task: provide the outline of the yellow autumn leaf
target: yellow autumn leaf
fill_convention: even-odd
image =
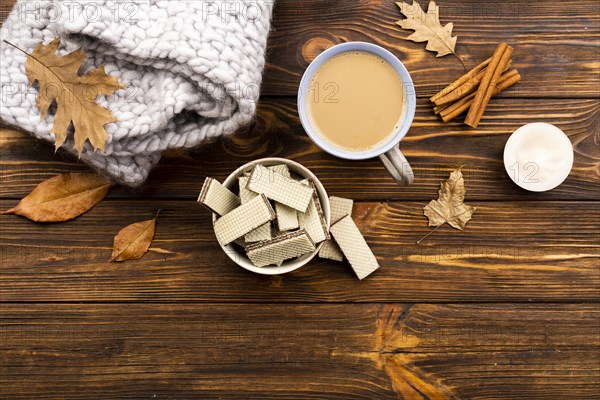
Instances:
[[[477,207],[475,207],[464,204],[464,199],[466,191],[464,180],[461,170],[459,169],[452,172],[448,180],[442,184],[439,193],[439,199],[431,201],[428,205],[424,207],[424,214],[429,218],[429,226],[437,227],[445,223],[449,224],[456,229],[463,230],[466,224],[471,218]]]
[[[155,232],[156,220],[159,214],[160,209],[153,219],[131,224],[124,228],[115,236],[114,240],[112,256],[110,261],[115,261],[119,262],[128,260],[141,259],[149,249],[154,237]]]
[[[407,18],[396,22],[402,29],[414,30],[413,34],[409,35],[406,39],[416,42],[427,42],[426,50],[437,52],[437,57],[441,57],[448,54],[455,54],[454,50],[457,42],[457,36],[452,37],[453,24],[449,23],[444,26],[442,26],[439,20],[439,8],[434,1],[430,1],[428,7],[426,14],[416,0],[412,4],[404,3],[396,3],[400,9],[401,13]]]
[[[39,90],[36,102],[40,110],[41,119],[45,118],[52,103],[56,101],[57,105],[52,132],[55,136],[55,148],[59,147],[65,142],[69,126],[73,122],[74,130],[74,147],[80,155],[87,139],[94,149],[104,151],[105,145],[108,135],[104,128],[105,124],[117,121],[110,110],[96,103],[96,98],[100,95],[111,95],[115,90],[127,88],[115,78],[106,74],[103,65],[86,75],[80,76],[78,72],[83,62],[86,58],[86,54],[80,49],[64,56],[58,56],[56,52],[60,44],[60,39],[55,39],[49,45],[39,44],[27,58],[26,72],[31,86],[37,81],[39,85]]]
[[[73,219],[90,210],[106,196],[114,185],[112,182],[94,173],[78,172],[59,175],[51,178],[41,183],[28,195],[20,201],[16,207],[2,213],[3,214],[14,214],[22,216],[36,222],[61,222]]]

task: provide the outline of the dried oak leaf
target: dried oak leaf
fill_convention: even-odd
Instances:
[[[457,40],[457,36],[452,37],[453,24],[449,23],[444,26],[442,26],[439,20],[439,8],[433,0],[429,2],[427,13],[426,14],[415,0],[412,4],[404,3],[396,3],[400,9],[401,13],[408,18],[395,22],[404,29],[416,31],[405,39],[417,42],[423,42],[427,41],[426,50],[437,52],[437,57],[441,57],[449,54],[455,54],[454,50]]]
[[[132,224],[124,228],[115,236],[114,240],[112,256],[110,261],[121,261],[141,259],[148,250],[152,242],[155,231],[156,221],[160,210],[153,219]]]
[[[460,169],[452,172],[448,180],[442,184],[439,193],[439,199],[431,201],[428,205],[424,207],[424,215],[428,217],[429,221],[429,226],[438,227],[446,222],[456,229],[463,230],[466,224],[471,218],[477,207],[475,207],[464,204],[464,199],[466,191],[464,183],[464,179]]]
[[[105,124],[117,121],[110,110],[96,103],[96,98],[100,95],[111,95],[115,90],[127,88],[115,78],[106,74],[103,65],[86,75],[80,76],[78,72],[87,54],[80,49],[64,56],[58,56],[56,52],[60,44],[60,39],[55,39],[49,45],[39,44],[27,58],[26,72],[31,86],[37,81],[40,85],[36,103],[40,111],[41,120],[45,118],[52,103],[56,102],[57,106],[52,132],[55,136],[55,148],[59,148],[66,140],[69,126],[73,122],[74,130],[74,147],[80,155],[85,143],[88,139],[95,150],[100,149],[103,153],[108,135],[104,128]]]
[[[41,183],[28,195],[20,201],[16,207],[2,214],[16,214],[37,222],[61,222],[70,220],[88,211],[101,201],[108,193],[114,184],[110,181],[94,173],[67,173],[49,179]]]

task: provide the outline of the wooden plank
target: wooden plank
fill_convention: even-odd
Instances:
[[[499,305],[401,305],[315,304],[290,307],[281,305],[121,304],[5,304],[1,309],[2,345],[0,367],[0,396],[13,399],[102,399],[117,398],[125,400],[155,398],[182,399],[196,398],[211,399],[395,399],[401,396],[412,399],[523,398],[592,398],[597,395],[600,383],[598,362],[600,341],[597,324],[600,313],[595,305],[546,304],[542,305],[503,304]]]
[[[429,200],[435,197],[441,181],[446,180],[452,170],[462,165],[466,180],[468,198],[474,201],[494,199],[501,200],[600,199],[600,150],[596,137],[600,129],[600,102],[593,100],[530,99],[521,101],[506,99],[493,101],[478,129],[468,129],[459,121],[446,124],[441,123],[424,100],[419,101],[415,122],[401,146],[415,170],[416,180],[410,187],[398,187],[378,160],[358,161],[345,161],[326,154],[310,141],[299,122],[294,99],[266,98],[261,101],[255,125],[241,131],[235,135],[187,152],[173,153],[165,158],[144,187],[135,191],[120,189],[113,192],[113,197],[168,198],[196,199],[205,176],[212,176],[221,180],[243,163],[259,158],[274,156],[290,158],[302,163],[314,171],[331,194],[362,200]],[[505,143],[511,133],[523,124],[541,120],[552,123],[563,129],[574,144],[575,162],[571,176],[559,187],[547,193],[529,193],[516,186],[509,178],[502,162],[502,154]],[[70,162],[75,159],[60,152],[56,157],[53,146],[33,139],[22,133],[3,130],[0,134],[0,198],[22,198],[39,182],[61,172],[85,169]]]
[[[495,2],[483,2],[476,0],[446,0],[439,4],[441,23],[453,22],[453,33],[459,36],[456,52],[469,69],[490,56],[498,42],[505,41],[514,47],[514,64],[525,78],[508,96],[515,97],[597,97],[600,84],[600,65],[598,61],[600,21],[591,10],[598,10],[595,1],[557,0],[524,3],[514,0]],[[463,65],[451,55],[436,60],[435,54],[424,50],[424,44],[404,40],[412,31],[404,31],[394,22],[402,18],[394,2],[381,0],[363,0],[358,2],[309,0],[300,2],[284,0],[275,4],[274,29],[270,39],[269,65],[265,74],[264,94],[295,94],[302,75],[311,60],[323,50],[335,44],[350,41],[363,41],[377,44],[389,50],[403,62],[412,76],[418,96],[428,98],[464,73]],[[420,1],[421,6],[426,7],[427,2]]]
[[[468,67],[474,66],[491,55],[495,46],[502,40],[514,46],[515,65],[524,77],[518,88],[510,91],[510,97],[597,97],[600,84],[600,65],[598,61],[600,22],[593,10],[598,10],[595,0],[553,0],[523,4],[519,1],[483,2],[476,0],[446,0],[440,6],[441,22],[454,22],[454,34],[459,36],[456,51]],[[401,30],[395,23],[402,16],[393,2],[378,0],[363,0],[358,2],[309,0],[300,2],[289,0],[278,0],[274,8],[273,27],[269,41],[268,62],[265,74],[263,93],[271,95],[295,95],[302,75],[310,60],[331,45],[348,41],[365,41],[380,45],[391,51],[403,61],[412,75],[418,96],[429,97],[463,73],[462,64],[452,55],[437,60],[434,54],[424,50],[424,45],[404,40],[412,31]],[[0,8],[0,21],[5,18],[15,0],[5,0]]]
[[[140,301],[275,302],[380,302],[567,301],[596,301],[600,296],[600,202],[503,202],[471,203],[479,207],[463,233],[444,225],[418,246],[415,242],[430,231],[423,213],[423,202],[356,203],[354,218],[380,262],[381,268],[363,282],[358,281],[347,264],[318,260],[299,270],[283,276],[270,277],[253,274],[238,267],[222,252],[215,240],[209,213],[193,201],[137,201],[104,201],[84,216],[65,224],[36,224],[16,216],[0,215],[0,249],[2,254],[0,276],[0,301],[44,301]],[[139,261],[109,264],[113,236],[125,225],[152,217],[161,208],[152,252]],[[0,201],[0,211],[12,207],[17,201]]]
[[[12,10],[14,3],[16,3],[16,0],[5,0],[0,3],[0,21],[4,23],[4,21],[11,10]]]

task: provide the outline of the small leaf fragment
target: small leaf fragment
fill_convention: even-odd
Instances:
[[[476,209],[475,207],[464,204],[464,199],[466,191],[464,180],[461,169],[452,172],[448,180],[442,184],[439,193],[439,199],[431,201],[428,205],[424,207],[424,215],[428,217],[429,221],[429,226],[437,227],[445,223],[449,224],[456,229],[463,230],[465,226],[472,216]]]
[[[16,207],[2,214],[14,214],[22,216],[36,222],[61,222],[73,219],[88,211],[101,201],[109,192],[114,183],[105,178],[94,173],[65,173],[51,178],[41,183],[28,195],[20,201]]]
[[[441,57],[450,54],[456,54],[454,52],[458,36],[452,37],[453,24],[449,23],[444,26],[442,26],[439,20],[439,8],[433,0],[429,2],[427,13],[425,13],[419,4],[414,0],[412,4],[401,2],[396,3],[400,9],[401,13],[408,18],[396,22],[402,29],[414,30],[414,32],[405,39],[417,42],[428,42],[426,46],[426,50],[437,52],[437,57]]]
[[[122,262],[122,261],[139,259],[143,257],[149,249],[155,233],[156,220],[160,210],[153,219],[131,224],[124,228],[115,236],[114,240],[112,256],[110,261]]]

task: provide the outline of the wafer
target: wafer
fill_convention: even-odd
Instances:
[[[353,201],[354,200],[332,196],[330,198],[330,213],[331,223],[333,224],[347,215],[351,216],[353,207]],[[339,246],[332,237],[324,242],[319,252],[319,257],[339,261],[343,261],[344,256]]]
[[[350,216],[345,216],[331,226],[331,233],[340,247],[344,255],[348,260],[360,281],[379,268],[379,264],[358,228]]]
[[[216,180],[208,177],[205,180],[198,199],[198,202],[203,205],[211,211],[221,216],[225,215],[237,207],[241,204],[241,199]]]
[[[298,217],[300,228],[305,229],[313,241],[313,242],[318,243],[322,242],[329,238],[329,234],[326,220],[320,202],[317,191],[313,189],[313,196],[305,213],[299,213]],[[307,184],[314,189],[314,185],[308,179],[301,182]]]
[[[288,231],[300,228],[299,227],[297,211],[293,208],[278,202],[275,203],[275,208],[277,216],[277,223],[279,231]],[[281,165],[270,166],[269,169],[273,171],[281,174],[290,180],[291,178],[290,172],[288,166],[284,164],[279,164]]]
[[[297,257],[311,252],[315,250],[315,245],[305,230],[301,230],[282,235],[269,241],[252,244],[246,247],[247,255],[255,266],[262,267],[269,265],[279,265],[285,260]]]
[[[246,234],[244,237],[246,243],[253,243],[272,239],[272,230],[271,223],[267,222]]]
[[[247,186],[247,188],[257,193],[262,194],[275,201],[295,209],[301,212],[305,212],[313,196],[314,189],[291,179],[279,173],[269,169],[259,164],[255,166]]]
[[[252,243],[265,240],[269,240],[272,238],[271,227],[271,223],[267,222],[245,235],[244,240],[248,243]],[[238,178],[240,198],[243,205],[255,198],[259,196],[259,195],[251,191],[247,188],[248,176],[242,176]]]
[[[275,172],[283,175],[288,178],[290,178],[290,172],[288,166],[284,164],[278,164],[267,168]]]
[[[218,219],[214,224],[214,228],[217,239],[221,245],[226,245],[250,232],[260,226],[276,218],[275,212],[271,206],[266,196],[261,195],[242,205]]]
[[[241,204],[244,204],[248,202],[258,196],[259,195],[254,192],[253,192],[247,188],[247,184],[249,179],[249,176],[241,176],[238,178],[239,188],[239,196],[241,200]]]
[[[279,231],[288,231],[300,228],[299,224],[298,211],[292,208],[287,206],[280,203],[276,203],[275,205],[277,216],[277,223]]]

